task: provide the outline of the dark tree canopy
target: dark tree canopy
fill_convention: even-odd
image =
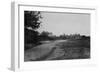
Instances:
[[[37,44],[39,41],[38,42],[39,32],[35,30],[39,28],[41,23],[40,18],[42,18],[41,15],[42,14],[38,11],[24,11],[24,30],[25,34],[24,32],[25,38],[24,36],[25,42],[26,43],[30,44],[29,43]]]
[[[41,23],[39,19],[42,18],[40,12],[36,11],[25,11],[24,14],[25,18],[24,19],[25,26],[26,28],[29,27],[33,29],[33,30],[39,28],[40,27],[40,23]]]

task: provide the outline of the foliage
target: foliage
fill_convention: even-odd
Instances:
[[[29,27],[34,30],[40,27],[40,23],[41,23],[39,19],[42,18],[41,15],[41,13],[37,11],[25,11],[24,13],[25,19],[24,17],[25,28],[29,28]]]
[[[49,36],[53,34],[52,33],[45,31],[44,31],[40,33],[40,40],[50,40],[51,36]]]
[[[25,38],[24,36],[25,42],[26,43],[31,43],[36,44],[40,41],[38,40],[39,32],[37,30],[40,26],[41,23],[40,18],[42,18],[41,15],[41,13],[37,11],[25,11],[24,14],[24,28],[25,34],[24,32]]]

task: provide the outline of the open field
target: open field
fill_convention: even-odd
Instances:
[[[48,41],[41,41],[42,44],[39,45],[34,47],[31,47],[31,49],[25,50],[24,57],[24,61],[36,61],[51,60],[58,60],[73,59],[85,59],[90,58],[90,39],[76,39],[78,40],[72,39],[65,39],[67,40],[62,40]]]

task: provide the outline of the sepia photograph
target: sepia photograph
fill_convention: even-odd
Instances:
[[[88,13],[80,13],[62,12],[58,12],[40,11],[29,11],[25,10],[24,13],[24,62],[37,61],[45,61],[62,60],[68,60],[85,59],[89,59],[91,58],[90,51],[91,49],[90,40],[91,42],[90,37],[90,14]]]

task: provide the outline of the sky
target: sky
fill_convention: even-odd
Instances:
[[[79,34],[89,36],[90,34],[90,15],[88,14],[72,13],[64,13],[50,12],[41,12],[41,14],[43,18],[41,19],[42,23],[41,26],[38,30],[39,32],[46,31],[54,33],[53,34],[58,36],[62,34]]]

